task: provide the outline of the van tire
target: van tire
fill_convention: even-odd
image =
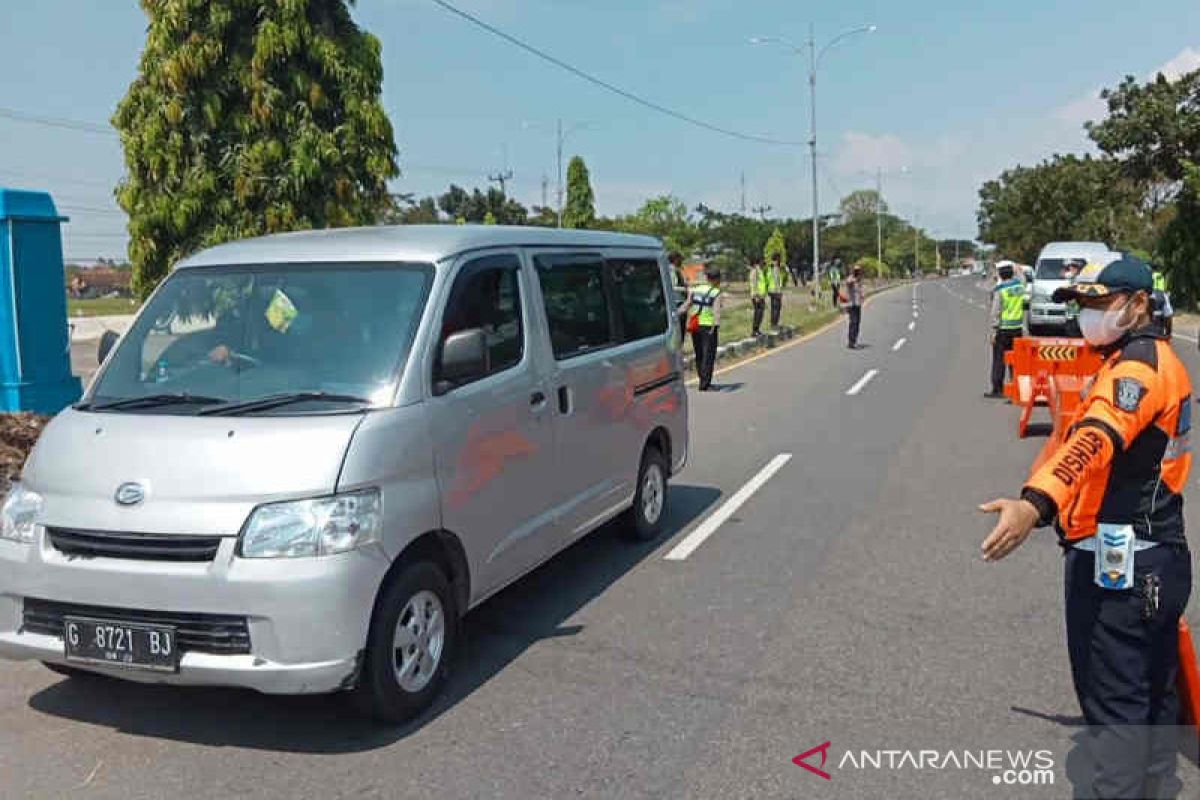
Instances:
[[[666,512],[668,469],[666,459],[657,447],[649,444],[644,451],[639,468],[635,494],[632,505],[621,517],[623,530],[631,540],[643,542],[650,541],[658,537],[661,533]]]
[[[361,673],[350,699],[359,712],[386,723],[401,723],[412,719],[429,707],[446,682],[455,655],[460,621],[453,590],[442,569],[428,561],[418,561],[404,567],[390,579],[379,596],[372,619]],[[416,671],[406,676],[410,685],[404,686],[396,671],[398,635],[402,614],[410,621],[403,627],[413,633],[412,653],[419,656],[417,648],[428,655],[424,658],[417,657]],[[435,649],[434,667],[421,674],[431,650]],[[416,616],[421,610],[434,615],[440,614],[440,632],[433,618]],[[440,637],[440,648],[435,642]]]

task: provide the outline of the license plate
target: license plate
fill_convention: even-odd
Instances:
[[[175,632],[171,627],[73,617],[64,617],[65,655],[68,661],[131,667],[170,672],[178,670],[178,657]]]

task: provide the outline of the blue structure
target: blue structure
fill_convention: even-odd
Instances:
[[[0,411],[31,411],[54,414],[81,396],[81,380],[71,374],[64,271],[60,225],[67,218],[59,216],[48,193],[0,188]]]

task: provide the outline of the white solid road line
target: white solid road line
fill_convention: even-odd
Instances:
[[[902,337],[893,345],[892,351],[895,352],[899,350],[906,343],[907,339]]]
[[[1185,334],[1173,333],[1173,338],[1179,338],[1191,343],[1196,344],[1198,339]]]
[[[879,370],[877,369],[871,369],[857,382],[846,392],[846,396],[854,396],[860,393],[865,386],[878,374]]]
[[[911,321],[908,326],[908,330],[911,331],[915,330],[916,325],[916,321]]]
[[[783,453],[776,456],[700,525],[686,537],[665,556],[666,560],[685,560],[728,519],[761,487],[793,457],[791,453]]]

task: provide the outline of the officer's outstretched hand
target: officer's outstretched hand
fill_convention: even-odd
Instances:
[[[983,559],[987,561],[997,561],[1005,557],[1022,544],[1036,526],[1039,518],[1039,512],[1029,501],[1001,498],[979,506],[981,512],[999,514],[998,522],[982,544]]]

